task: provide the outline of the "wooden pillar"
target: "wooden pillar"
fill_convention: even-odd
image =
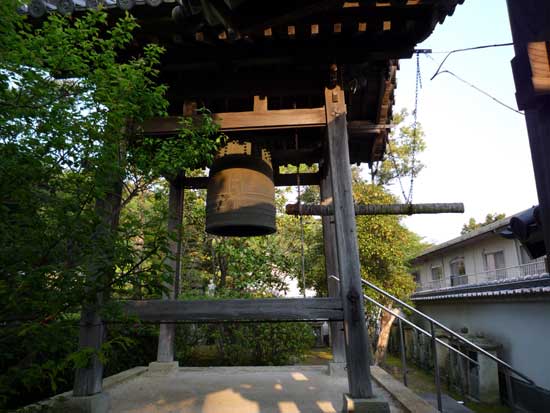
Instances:
[[[98,172],[97,179],[108,188],[104,194],[96,199],[94,209],[99,221],[92,238],[96,243],[94,252],[90,257],[86,272],[87,282],[86,298],[82,305],[79,336],[79,349],[90,349],[94,351],[87,366],[76,370],[73,388],[73,396],[79,397],[96,395],[102,392],[103,366],[97,354],[100,349],[105,337],[105,327],[100,315],[100,311],[103,304],[109,297],[109,283],[112,279],[115,270],[110,240],[117,229],[119,224],[123,186],[123,168],[115,169],[106,168]],[[125,165],[125,158],[124,143],[120,144],[119,150],[114,153],[108,150],[103,153],[104,161],[111,162],[115,165]]]
[[[325,270],[327,279],[328,291],[329,297],[336,297],[340,296],[339,283],[335,280],[329,277],[338,274],[338,267],[334,221],[333,216],[322,216],[322,222],[325,260]],[[344,343],[343,322],[330,322],[330,337],[333,359],[332,361],[336,363],[345,363],[345,350]],[[320,181],[320,187],[321,205],[332,204],[332,188],[330,178],[330,168],[326,161],[322,166]]]
[[[327,122],[327,146],[333,197],[337,255],[338,263],[338,276],[340,280],[340,291],[343,307],[346,356],[350,395],[353,398],[369,398],[373,397],[370,373],[370,348],[365,318],[356,227],[348,142],[345,98],[341,87],[337,86],[333,89],[325,89],[325,102]]]
[[[184,188],[183,183],[183,175],[177,178],[169,181],[170,185],[169,194],[168,225],[168,232],[170,237],[169,246],[171,257],[167,258],[167,263],[171,268],[173,277],[170,283],[166,286],[169,291],[162,298],[169,300],[177,299],[180,289],[181,253],[181,235],[183,219]],[[157,362],[173,362],[175,354],[175,324],[161,323],[160,327],[157,356]]]
[[[86,306],[82,309],[81,316],[79,338],[79,349],[90,348],[95,351],[99,350],[104,340],[105,330],[99,312],[99,307],[102,301],[101,294],[97,301],[95,306]],[[97,355],[93,355],[87,367],[76,369],[75,378],[73,389],[73,395],[77,397],[90,396],[102,392],[103,366]]]
[[[547,258],[550,254],[550,103],[550,2],[546,0],[508,0],[507,2],[516,56],[513,60],[512,64],[517,93],[518,107],[525,111],[525,115],[543,227]]]

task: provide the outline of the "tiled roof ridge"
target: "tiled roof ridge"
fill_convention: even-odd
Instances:
[[[512,289],[493,291],[471,292],[463,292],[454,294],[434,295],[424,297],[412,298],[413,301],[430,301],[446,299],[468,298],[491,297],[502,297],[518,295],[533,294],[545,294],[550,293],[550,285],[545,287],[536,287]]]

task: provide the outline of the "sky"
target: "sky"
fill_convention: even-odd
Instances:
[[[427,148],[419,157],[426,166],[414,183],[413,202],[464,202],[465,214],[418,215],[405,218],[403,222],[408,228],[422,236],[427,242],[440,243],[459,235],[463,224],[473,217],[477,220],[483,220],[487,214],[495,212],[509,215],[528,208],[538,203],[524,116],[502,107],[487,97],[447,74],[442,74],[430,81],[445,54],[434,53],[430,56],[421,56],[422,88],[419,95],[418,120],[423,126]],[[437,25],[433,34],[417,47],[438,52],[473,46],[512,42],[505,0],[467,0],[441,25]],[[453,54],[443,66],[516,109],[515,90],[510,63],[514,56],[513,47],[501,47]],[[411,112],[414,105],[416,58],[400,60],[400,69],[397,75],[394,112],[407,107]],[[396,185],[393,189],[397,196],[402,193]]]

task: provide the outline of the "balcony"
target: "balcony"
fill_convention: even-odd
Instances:
[[[497,281],[516,280],[531,276],[535,276],[543,274],[547,272],[544,257],[527,264],[486,271],[473,274],[467,274],[459,276],[453,276],[436,280],[425,281],[417,284],[416,292],[436,290],[468,285],[476,285],[489,283]]]

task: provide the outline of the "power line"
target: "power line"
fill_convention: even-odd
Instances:
[[[435,52],[430,49],[420,49],[416,51],[418,56],[419,53],[425,54],[433,60],[435,60],[429,55],[432,54],[441,53],[446,55],[439,65],[436,71],[430,80],[434,80],[440,74],[446,73],[454,77],[460,81],[491,99],[500,105],[521,115],[525,115],[522,112],[505,103],[477,86],[467,81],[449,70],[441,70],[444,64],[450,56],[451,54],[460,52],[480,50],[490,48],[513,46],[513,43],[499,43],[497,44],[484,45],[458,49],[447,51]]]
[[[524,116],[524,113],[503,102],[497,98],[493,96],[487,92],[483,90],[471,83],[465,80],[454,73],[448,70],[440,71],[437,75],[446,73],[452,76],[474,89],[483,94],[502,106],[514,112],[523,116]]]
[[[514,44],[512,43],[499,43],[501,44],[484,45],[465,48],[457,49],[446,52],[435,52],[431,51],[428,53],[447,53],[446,57],[442,61],[437,70],[430,80],[433,80],[439,73],[442,67],[451,54],[461,52],[477,50],[500,47],[511,46]],[[428,52],[423,52],[426,53]]]

